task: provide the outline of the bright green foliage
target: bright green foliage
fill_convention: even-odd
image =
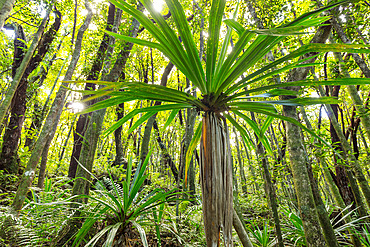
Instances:
[[[201,111],[212,111],[218,114],[224,113],[233,125],[240,131],[242,127],[232,120],[231,111],[249,123],[248,118],[242,111],[250,111],[267,115],[297,124],[310,133],[316,135],[295,120],[278,114],[274,105],[307,105],[331,102],[337,102],[331,98],[299,98],[291,100],[265,100],[282,95],[293,95],[293,91],[277,89],[282,87],[293,86],[308,86],[322,84],[328,85],[349,84],[365,84],[369,82],[364,79],[336,79],[320,82],[308,80],[271,85],[248,89],[252,84],[282,72],[298,67],[313,66],[317,64],[305,64],[308,58],[286,64],[286,62],[310,52],[344,51],[362,53],[370,53],[369,47],[362,45],[345,45],[307,44],[279,59],[258,69],[242,79],[239,79],[245,71],[252,68],[271,50],[288,35],[294,35],[309,27],[320,25],[331,17],[317,17],[320,13],[336,6],[350,2],[342,1],[306,14],[287,24],[273,29],[252,31],[244,28],[239,23],[235,21],[237,9],[234,14],[234,19],[224,20],[229,27],[220,47],[220,32],[225,4],[225,0],[214,0],[210,11],[207,50],[207,57],[205,65],[200,60],[195,42],[181,5],[177,0],[166,0],[167,4],[177,28],[177,32],[171,28],[162,15],[155,10],[150,0],[144,0],[143,4],[154,20],[156,25],[143,13],[124,1],[112,1],[115,5],[136,18],[148,31],[154,38],[155,42],[113,33],[111,35],[129,42],[159,50],[200,90],[202,98],[197,98],[189,94],[173,89],[157,85],[129,81],[121,82],[99,82],[108,86],[95,93],[91,99],[105,95],[112,96],[108,99],[98,103],[86,111],[92,111],[103,108],[134,100],[156,100],[167,104],[136,109],[131,112],[108,129],[107,133],[111,133],[125,122],[141,113],[145,113],[130,130],[130,132],[158,111],[177,110],[184,108],[195,108]],[[232,29],[240,36],[230,54],[226,53],[230,44]],[[196,145],[190,145],[189,154],[193,151]],[[281,68],[269,71],[282,64]],[[200,136],[194,135],[199,142]]]
[[[276,245],[276,239],[272,239],[271,237],[271,233],[272,229],[271,230],[267,222],[265,222],[262,230],[259,227],[252,224],[252,229],[250,229],[250,231],[253,236],[252,240],[254,245],[256,246],[263,247],[271,247]]]
[[[109,180],[111,189],[107,189],[101,182],[99,187],[102,190],[98,190],[96,195],[88,196],[83,196],[98,203],[96,207],[89,213],[85,222],[77,234],[73,246],[79,246],[92,228],[95,222],[102,220],[109,223],[89,241],[85,246],[95,246],[101,238],[107,234],[104,246],[113,246],[116,236],[119,236],[120,241],[125,242],[124,235],[124,230],[133,226],[137,229],[141,237],[144,246],[148,246],[145,232],[139,222],[144,220],[146,215],[152,213],[152,209],[167,202],[172,200],[172,198],[175,194],[173,190],[166,192],[160,189],[155,189],[150,193],[144,196],[141,190],[145,180],[149,176],[144,174],[150,156],[149,154],[143,164],[139,164],[131,182],[132,170],[133,166],[131,156],[128,161],[125,181],[122,183],[122,187],[118,184],[114,182],[112,178]]]

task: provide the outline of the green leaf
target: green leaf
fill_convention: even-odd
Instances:
[[[220,31],[226,0],[213,0],[212,2],[211,11],[209,16],[209,20],[208,39],[207,44],[206,75],[207,80],[206,83],[206,91],[202,93],[207,94],[211,92],[211,88],[216,67],[217,58],[218,52],[218,46],[220,34]]]
[[[188,170],[190,164],[191,158],[196,147],[199,143],[201,137],[202,129],[202,122],[199,122],[192,139],[189,145],[188,149],[186,153],[185,173],[185,177],[184,181],[185,185],[187,184],[187,180]]]
[[[151,48],[161,50],[159,51],[163,52],[163,47],[161,44],[144,40],[136,38],[131,37],[129,36],[123,35],[108,31],[105,31],[105,32],[114,37],[118,39],[124,40],[129,42],[143,46],[149,47]]]
[[[167,120],[164,125],[162,129],[162,132],[171,124],[173,120],[176,116],[180,110],[181,109],[176,109],[172,111],[167,119]]]
[[[199,58],[198,51],[195,44],[193,35],[191,33],[188,22],[185,16],[184,11],[179,1],[175,0],[166,0],[167,4],[170,10],[173,17],[183,43],[187,52],[189,60],[189,64],[192,68],[198,78],[200,89],[204,91],[205,89],[205,74]]]
[[[248,147],[254,146],[254,144],[247,132],[232,116],[227,113],[224,113],[224,115],[234,127],[238,130],[241,135],[241,136],[246,144],[248,144]]]
[[[225,24],[232,28],[236,31],[239,36],[241,36],[245,30],[245,28],[235,20],[233,19],[227,19],[223,21],[225,22]]]
[[[104,132],[104,135],[108,135],[115,131],[116,129],[135,116],[140,113],[144,112],[148,112],[155,113],[161,111],[171,110],[176,109],[191,108],[191,106],[184,104],[166,104],[164,105],[152,106],[139,109],[135,109],[118,121]]]
[[[131,134],[133,130],[134,130],[156,113],[157,112],[148,112],[142,116],[139,120],[135,121],[135,122],[130,128],[127,132],[127,136]]]
[[[249,126],[251,127],[258,138],[258,141],[262,143],[262,144],[265,148],[267,152],[271,155],[273,154],[272,149],[267,138],[264,134],[264,131],[262,136],[262,132],[258,126],[258,124],[254,121],[244,114],[237,110],[233,110],[231,111],[246,121]]]
[[[144,247],[148,247],[149,246],[147,240],[146,236],[145,231],[141,226],[141,225],[134,221],[132,221],[132,223],[137,229],[140,235],[142,242],[142,243]]]
[[[116,236],[117,232],[122,225],[122,223],[120,222],[118,223],[117,223],[113,225],[108,233],[106,240],[103,246],[104,247],[108,247],[113,246],[113,243]]]

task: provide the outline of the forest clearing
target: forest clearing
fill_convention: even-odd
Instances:
[[[0,246],[208,246],[262,246],[306,246],[311,247],[370,246],[370,116],[369,112],[370,84],[369,54],[370,50],[370,2],[363,0],[210,0],[60,0],[0,0],[0,7]]]

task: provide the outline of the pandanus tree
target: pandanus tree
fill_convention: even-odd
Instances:
[[[245,113],[246,111],[264,114],[272,118],[277,118],[294,123],[313,135],[318,136],[294,119],[280,115],[274,105],[306,105],[333,101],[328,98],[317,99],[304,97],[281,100],[275,98],[280,95],[292,95],[296,96],[296,92],[281,88],[292,86],[305,86],[321,84],[345,84],[366,83],[360,79],[343,80],[339,79],[316,82],[309,80],[253,87],[251,85],[272,76],[294,68],[315,65],[306,62],[309,58],[293,60],[309,52],[345,51],[357,53],[369,51],[365,46],[351,45],[307,44],[267,65],[257,68],[256,64],[270,51],[287,36],[299,34],[307,28],[320,25],[331,18],[318,16],[323,12],[338,5],[354,1],[342,1],[303,15],[291,22],[274,29],[262,30],[248,30],[236,21],[237,4],[232,18],[223,21],[226,0],[213,0],[210,10],[208,36],[205,61],[200,56],[182,5],[176,0],[165,0],[177,29],[176,32],[155,8],[150,0],[141,1],[150,14],[150,18],[123,0],[110,0],[119,8],[136,18],[152,36],[154,42],[111,33],[115,37],[135,44],[149,47],[160,51],[189,79],[197,90],[198,97],[171,88],[153,84],[147,84],[134,81],[114,82],[99,82],[105,85],[90,98],[109,96],[91,107],[88,112],[134,100],[153,100],[162,102],[162,105],[156,105],[133,110],[108,129],[109,134],[121,125],[138,114],[144,113],[129,130],[130,132],[153,115],[161,111],[173,111],[170,118],[175,116],[177,111],[184,108],[194,108],[203,113],[203,119],[198,125],[186,156],[188,161],[195,147],[200,142],[200,165],[204,222],[207,246],[218,246],[220,241],[220,232],[223,232],[224,246],[232,246],[232,221],[233,217],[232,194],[232,168],[228,124],[235,126],[247,141],[248,136],[243,126],[239,124],[235,117],[243,119],[248,123],[252,122]],[[235,45],[228,54],[233,32]],[[221,33],[221,26],[227,24],[226,35]],[[255,69],[253,73],[243,76],[245,72]]]

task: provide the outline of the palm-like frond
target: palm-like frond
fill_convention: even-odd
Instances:
[[[240,125],[230,114],[230,111],[249,124],[267,151],[272,151],[264,134],[274,117],[295,124],[326,143],[323,139],[294,119],[280,115],[274,105],[305,105],[337,102],[331,98],[301,98],[286,100],[277,100],[272,98],[281,95],[297,95],[297,93],[280,88],[291,86],[368,84],[368,79],[334,79],[321,82],[308,80],[270,85],[259,87],[252,87],[253,84],[279,73],[298,67],[316,66],[307,62],[312,57],[290,62],[309,52],[341,51],[363,53],[370,53],[369,47],[358,45],[342,45],[308,44],[275,61],[256,70],[242,79],[239,79],[247,70],[251,70],[262,58],[287,36],[298,34],[310,27],[319,26],[330,17],[317,17],[323,12],[338,5],[353,2],[353,0],[344,0],[305,14],[291,22],[276,28],[267,30],[248,30],[235,21],[237,9],[232,19],[224,21],[229,27],[221,45],[220,39],[222,21],[226,0],[213,0],[211,5],[205,65],[202,63],[182,7],[178,0],[165,0],[178,31],[173,30],[160,13],[156,12],[150,0],[141,1],[153,19],[154,23],[145,15],[123,0],[110,0],[117,6],[137,19],[154,38],[155,42],[115,34],[111,35],[132,43],[157,49],[163,53],[193,84],[203,94],[201,99],[180,91],[162,86],[133,82],[116,83],[116,88],[111,84],[90,96],[90,100],[102,96],[110,96],[110,98],[96,104],[87,111],[97,110],[106,107],[134,100],[153,100],[166,103],[158,106],[152,106],[133,110],[109,129],[108,134],[139,113],[146,113],[128,130],[131,131],[159,111],[172,110],[170,122],[180,108],[196,108],[200,111],[204,111],[203,123],[199,123],[186,155],[186,169],[196,144],[201,142],[201,177],[203,193],[205,223],[207,244],[214,246],[219,240],[218,230],[223,226],[225,245],[229,245],[231,240],[230,209],[232,202],[231,160],[229,159],[230,147],[226,121],[220,121],[223,112],[226,119],[240,131],[244,140],[248,143],[249,136],[244,126]],[[261,128],[244,113],[246,111],[259,113],[269,116]],[[153,206],[159,197],[153,196],[134,211],[135,215],[142,213]],[[238,38],[231,52],[227,54],[232,31],[236,31]],[[129,197],[128,205],[135,199]],[[139,189],[134,186],[130,191]],[[216,204],[213,208],[207,204]],[[220,194],[218,190],[226,191]],[[216,220],[212,215],[217,214]]]

